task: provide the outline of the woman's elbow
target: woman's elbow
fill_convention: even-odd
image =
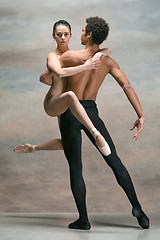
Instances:
[[[65,71],[63,69],[59,69],[55,71],[55,74],[60,78],[67,76],[66,75]]]
[[[66,74],[64,73],[60,73],[59,72],[58,77],[63,78],[61,77],[66,77]]]
[[[61,70],[56,71],[55,74],[60,78],[67,76],[66,75],[65,70],[64,72],[62,68]]]
[[[62,69],[56,69],[56,70],[49,64],[47,64],[47,67],[49,71],[53,72],[59,77],[63,77],[63,73]]]

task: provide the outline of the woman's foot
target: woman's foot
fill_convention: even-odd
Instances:
[[[35,146],[37,145],[32,145],[28,143],[24,144],[26,145],[20,145],[18,146],[13,150],[17,153],[32,153],[36,151]]]
[[[133,208],[132,211],[132,215],[136,217],[137,217],[138,222],[140,226],[144,229],[148,229],[149,227],[149,219],[145,213],[140,209],[140,210],[135,209],[137,208]]]
[[[69,224],[68,227],[72,229],[75,229],[88,230],[91,228],[91,225],[89,221],[84,222],[83,223],[81,219],[79,219],[74,222]]]
[[[103,155],[107,156],[112,153],[111,152],[110,148],[108,144],[105,140],[104,138],[96,128],[95,128],[91,131],[93,138],[94,136],[95,142],[98,148]]]

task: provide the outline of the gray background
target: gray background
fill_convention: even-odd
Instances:
[[[56,46],[51,36],[53,23],[60,19],[65,19],[71,23],[73,35],[70,44],[70,49],[80,49],[80,34],[86,18],[90,16],[101,16],[110,24],[110,32],[108,40],[104,42],[103,47],[109,47],[113,50],[111,55],[119,64],[139,96],[146,116],[145,127],[138,141],[133,140],[129,129],[136,119],[136,115],[123,92],[112,77],[107,76],[99,92],[97,100],[101,116],[106,124],[116,145],[119,155],[131,174],[140,200],[146,212],[160,212],[160,193],[159,189],[160,177],[159,155],[160,151],[160,136],[159,132],[160,126],[160,105],[159,101],[160,95],[159,91],[160,87],[160,64],[160,0],[123,0],[119,1],[113,0],[69,0],[60,1],[50,0],[29,0],[25,1],[15,0],[0,0],[0,39],[1,43],[0,56],[1,69],[0,86],[0,108],[1,112],[0,125],[0,212],[71,212],[76,210],[69,186],[69,179],[68,168],[63,151],[51,152],[39,152],[32,154],[17,154],[13,152],[14,146],[28,142],[34,144],[60,137],[56,118],[48,117],[43,109],[43,98],[49,87],[39,83],[39,75],[45,68],[45,58]],[[116,182],[112,172],[83,133],[83,155],[84,175],[87,187],[87,203],[89,212],[128,212],[131,208],[126,196]]]

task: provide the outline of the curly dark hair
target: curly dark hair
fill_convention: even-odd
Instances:
[[[64,20],[60,20],[56,22],[55,23],[53,26],[53,35],[55,35],[55,31],[57,26],[60,25],[64,25],[68,27],[71,33],[71,25],[66,21]]]
[[[92,33],[92,42],[98,45],[99,45],[105,40],[106,40],[107,37],[109,32],[109,26],[103,18],[95,17],[89,17],[91,18],[87,18],[86,21],[87,25],[86,26],[86,34],[90,32]]]

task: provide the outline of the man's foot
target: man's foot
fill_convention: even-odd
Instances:
[[[98,148],[103,155],[107,156],[112,153],[111,152],[110,148],[108,144],[105,140],[104,138],[96,128],[94,128],[91,133],[92,133],[93,136],[95,140],[95,142]]]
[[[140,226],[144,229],[148,229],[149,227],[149,219],[146,215],[142,210],[138,210],[134,208],[132,210],[132,215],[136,217],[137,217],[138,222]]]
[[[36,151],[35,146],[37,145],[32,145],[28,143],[24,144],[26,145],[20,145],[18,146],[13,150],[17,153],[32,153]]]
[[[92,227],[91,226],[89,222],[90,221],[84,222],[83,222],[79,219],[74,222],[69,224],[68,227],[72,229],[75,229],[88,230]]]

